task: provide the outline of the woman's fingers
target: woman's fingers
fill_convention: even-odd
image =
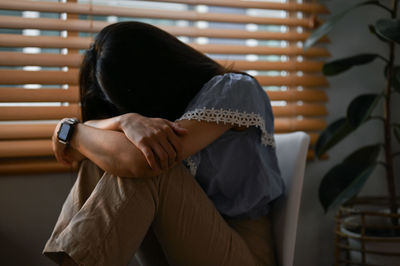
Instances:
[[[63,157],[64,157],[63,155],[65,147],[65,145],[59,142],[57,136],[57,134],[61,124],[64,120],[63,118],[57,125],[53,133],[52,140],[52,145],[53,151],[58,162],[65,164],[68,164]]]
[[[182,147],[181,141],[174,131],[168,125],[168,129],[166,131],[169,144],[170,147],[171,145],[175,153],[171,155],[173,155],[173,158],[171,158],[173,162],[173,163],[177,161],[181,160],[182,152],[183,148]],[[172,165],[171,163],[170,165]]]
[[[167,145],[165,149],[164,148],[162,144],[160,144],[160,140],[156,139],[151,139],[153,140],[143,141],[139,142],[138,147],[146,158],[146,160],[152,169],[157,171],[161,169],[167,169],[169,164],[169,156],[167,152],[164,150],[167,149]]]
[[[63,162],[69,166],[72,166],[72,160],[70,160],[67,152],[67,149],[64,149],[62,155]]]
[[[175,162],[176,160],[177,154],[173,146],[168,140],[166,137],[165,139],[163,139],[159,142],[161,147],[162,147],[164,151],[167,155],[167,160],[168,166],[172,166]]]
[[[159,160],[159,163],[162,170],[168,169],[168,155],[167,153],[161,145],[160,143],[154,142],[152,146],[152,148],[154,152]]]
[[[185,128],[180,126],[178,123],[174,122],[173,122],[166,120],[172,129],[173,129],[176,134],[180,135],[184,135],[188,133],[188,130]]]
[[[145,157],[146,160],[151,168],[156,171],[160,170],[160,166],[156,160],[153,151],[150,147],[150,146],[142,142],[140,143],[139,143],[137,147],[139,148]]]
[[[66,163],[63,159],[62,154],[63,147],[61,147],[59,142],[57,138],[57,136],[58,126],[57,126],[52,137],[52,146],[53,152],[58,162],[65,164]]]
[[[127,116],[129,115],[123,117],[123,123],[121,122],[123,132],[134,145],[141,150],[145,157],[151,168],[155,169],[156,166],[162,169],[167,169],[181,159],[182,149],[181,140],[179,139],[179,135],[187,134],[187,130],[176,123],[160,118],[151,118],[140,116]]]
[[[67,157],[65,153],[65,145],[60,143],[56,143],[59,141],[57,140],[53,140],[53,150],[56,157],[57,161],[66,165],[71,165],[71,162],[65,157]]]

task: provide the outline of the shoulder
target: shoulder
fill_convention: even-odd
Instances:
[[[189,103],[185,111],[192,111],[195,109],[210,109],[231,110],[235,110],[243,112],[264,112],[271,107],[269,107],[269,99],[265,91],[259,84],[256,79],[249,75],[238,73],[227,73],[215,76],[205,83],[202,88]]]
[[[260,86],[255,78],[249,75],[240,73],[234,73],[230,72],[221,75],[217,75],[212,78],[205,84],[204,83],[203,89],[207,90],[212,88],[215,89],[219,88],[224,89],[236,89],[254,87],[260,87]]]
[[[238,73],[227,73],[215,76],[205,83],[202,88],[195,97],[192,102],[200,103],[211,102],[226,103],[234,106],[231,106],[233,109],[235,104],[246,102],[245,100],[253,102],[263,100],[265,101],[266,94],[263,89],[259,84],[256,79],[249,75]]]
[[[223,74],[214,76],[210,81],[214,80],[225,81],[229,80],[236,81],[250,81],[254,79],[253,77],[245,73],[232,72],[228,72]]]
[[[259,84],[256,79],[249,75],[237,73],[228,73],[215,76],[205,83],[203,87],[191,101],[187,107],[183,115],[177,120],[193,120],[229,124],[237,129],[241,129],[252,126],[256,127],[261,131],[262,135],[261,139],[263,144],[273,146],[274,144],[271,138],[274,126],[272,108],[267,94]]]

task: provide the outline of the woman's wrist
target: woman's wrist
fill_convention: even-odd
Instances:
[[[78,151],[79,151],[79,136],[84,128],[84,127],[88,126],[83,123],[76,123],[74,131],[71,137],[70,143],[70,147]]]
[[[105,119],[93,120],[89,120],[84,122],[84,125],[100,129],[109,130],[119,131],[123,131],[123,126],[127,124],[128,116],[132,116],[137,114],[130,113],[129,114],[125,114],[118,116],[110,118]]]
[[[75,162],[80,161],[85,158],[79,151],[74,148],[75,139],[76,131],[75,133],[76,128],[80,126],[80,122],[76,119],[65,118],[60,121],[57,125],[54,131],[52,139],[52,145],[53,151],[58,161],[67,165],[71,165]]]
[[[120,131],[124,131],[125,128],[126,130],[126,126],[130,123],[131,119],[137,119],[140,115],[136,113],[128,113],[121,115],[117,117],[118,119],[117,121],[118,127]]]

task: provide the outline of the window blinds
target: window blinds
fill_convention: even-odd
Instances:
[[[200,50],[224,65],[233,65],[235,69],[246,71],[256,77],[272,101],[276,133],[280,133],[301,130],[308,132],[311,137],[311,147],[315,142],[319,131],[326,126],[324,117],[328,113],[323,103],[328,99],[323,89],[328,86],[327,80],[320,73],[324,59],[330,55],[324,47],[325,37],[314,47],[304,51],[302,45],[315,25],[315,17],[329,12],[321,4],[284,0],[267,1],[213,0],[159,0],[155,1],[87,0],[56,1],[2,0],[0,4],[0,174],[53,172],[70,170],[54,161],[51,146],[51,136],[58,119],[65,117],[80,117],[78,75],[83,51],[88,48],[95,34],[108,24],[119,21],[134,20],[153,24],[173,34],[196,49]],[[310,148],[309,158],[314,157]]]

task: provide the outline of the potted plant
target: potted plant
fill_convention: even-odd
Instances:
[[[399,0],[393,0],[390,7],[384,5],[382,1],[372,0],[359,3],[333,16],[315,30],[306,41],[305,49],[309,48],[319,39],[330,31],[338,21],[351,11],[362,6],[371,6],[387,11],[388,17],[377,20],[375,24],[368,26],[371,33],[388,45],[388,54],[384,55],[373,53],[358,54],[326,63],[323,67],[323,74],[327,76],[337,75],[354,67],[370,63],[375,60],[384,60],[385,66],[381,72],[385,77],[384,89],[379,90],[375,93],[362,94],[353,99],[347,109],[346,117],[339,118],[322,131],[315,146],[315,153],[318,158],[369,121],[377,119],[381,121],[384,138],[381,142],[361,147],[347,156],[324,175],[319,188],[319,199],[325,211],[341,206],[338,212],[338,223],[337,233],[339,237],[347,238],[347,244],[336,243],[338,247],[352,252],[348,252],[353,256],[351,260],[356,260],[360,263],[365,263],[383,265],[400,265],[400,244],[394,250],[388,250],[388,246],[380,247],[370,244],[377,242],[383,243],[388,242],[392,248],[396,241],[400,243],[400,226],[399,203],[395,188],[396,178],[394,174],[393,163],[395,157],[400,155],[400,151],[392,151],[392,141],[400,142],[400,123],[393,121],[392,116],[393,94],[400,93],[400,66],[395,64],[395,48],[400,42],[400,21],[397,17]],[[384,167],[386,180],[387,194],[385,198],[381,199],[374,198],[362,199],[356,197],[373,171],[377,166]],[[387,255],[391,260],[384,263],[382,258],[374,258],[375,255]],[[383,101],[384,110],[377,110],[378,103]],[[378,156],[382,151],[384,155],[384,161],[379,161]]]

